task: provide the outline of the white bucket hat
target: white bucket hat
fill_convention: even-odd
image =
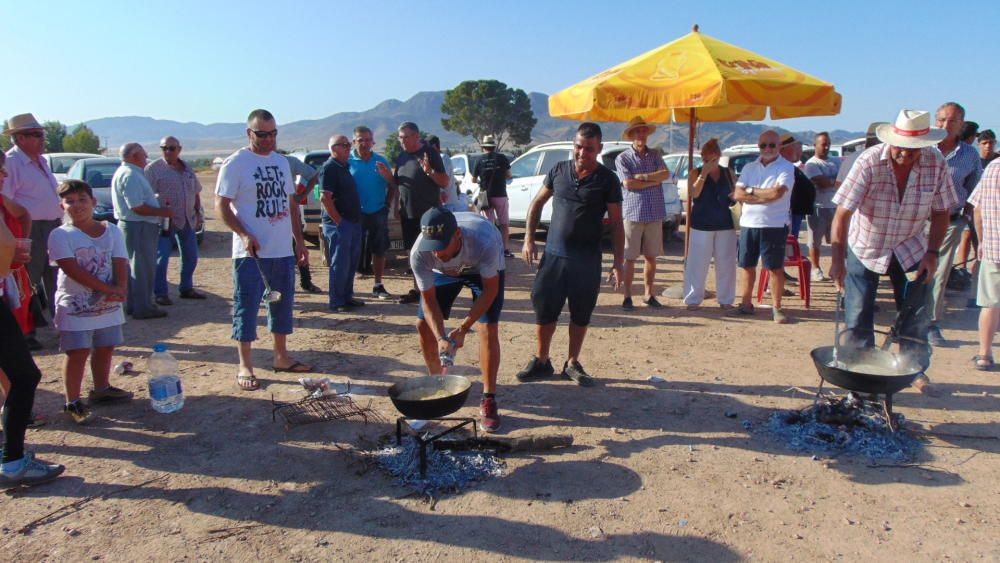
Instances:
[[[879,140],[892,146],[907,148],[921,148],[933,146],[946,137],[946,130],[930,127],[930,112],[904,109],[900,111],[895,123],[887,123],[877,126],[875,133]]]

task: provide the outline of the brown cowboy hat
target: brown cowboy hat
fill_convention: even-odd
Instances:
[[[45,128],[40,124],[31,113],[27,113],[14,116],[7,121],[7,128],[4,132],[5,135],[11,135],[32,130],[40,130]]]
[[[630,140],[630,136],[633,131],[640,128],[646,128],[650,134],[654,133],[656,126],[646,122],[642,117],[637,116],[632,118],[629,122],[622,135],[622,140]]]

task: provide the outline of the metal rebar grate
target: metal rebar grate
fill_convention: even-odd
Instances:
[[[319,422],[353,418],[360,418],[364,423],[375,422],[388,422],[388,420],[371,407],[372,399],[363,407],[358,405],[350,396],[334,394],[315,397],[309,397],[292,403],[276,402],[272,395],[272,417],[275,421],[279,413],[285,421],[286,428]]]

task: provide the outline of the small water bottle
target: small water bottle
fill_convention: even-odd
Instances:
[[[450,339],[446,339],[449,341],[450,345],[447,351],[443,351],[439,352],[439,360],[443,369],[447,372],[447,369],[454,366],[455,348],[454,349],[455,343]]]
[[[171,217],[161,217],[159,222],[160,228],[160,236],[171,236],[171,227],[170,229]],[[161,207],[166,208],[170,207],[169,203],[161,203]],[[161,199],[160,194],[155,194],[158,201],[158,203]]]
[[[161,413],[171,413],[180,410],[184,404],[184,399],[181,380],[179,376],[179,365],[177,361],[168,351],[167,344],[157,343],[154,347],[154,351],[147,360],[147,370],[149,374],[148,384],[151,403],[154,410]]]

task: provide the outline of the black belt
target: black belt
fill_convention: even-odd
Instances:
[[[958,211],[953,213],[949,217],[951,221],[954,221],[959,219],[963,217],[963,215],[962,211]]]

